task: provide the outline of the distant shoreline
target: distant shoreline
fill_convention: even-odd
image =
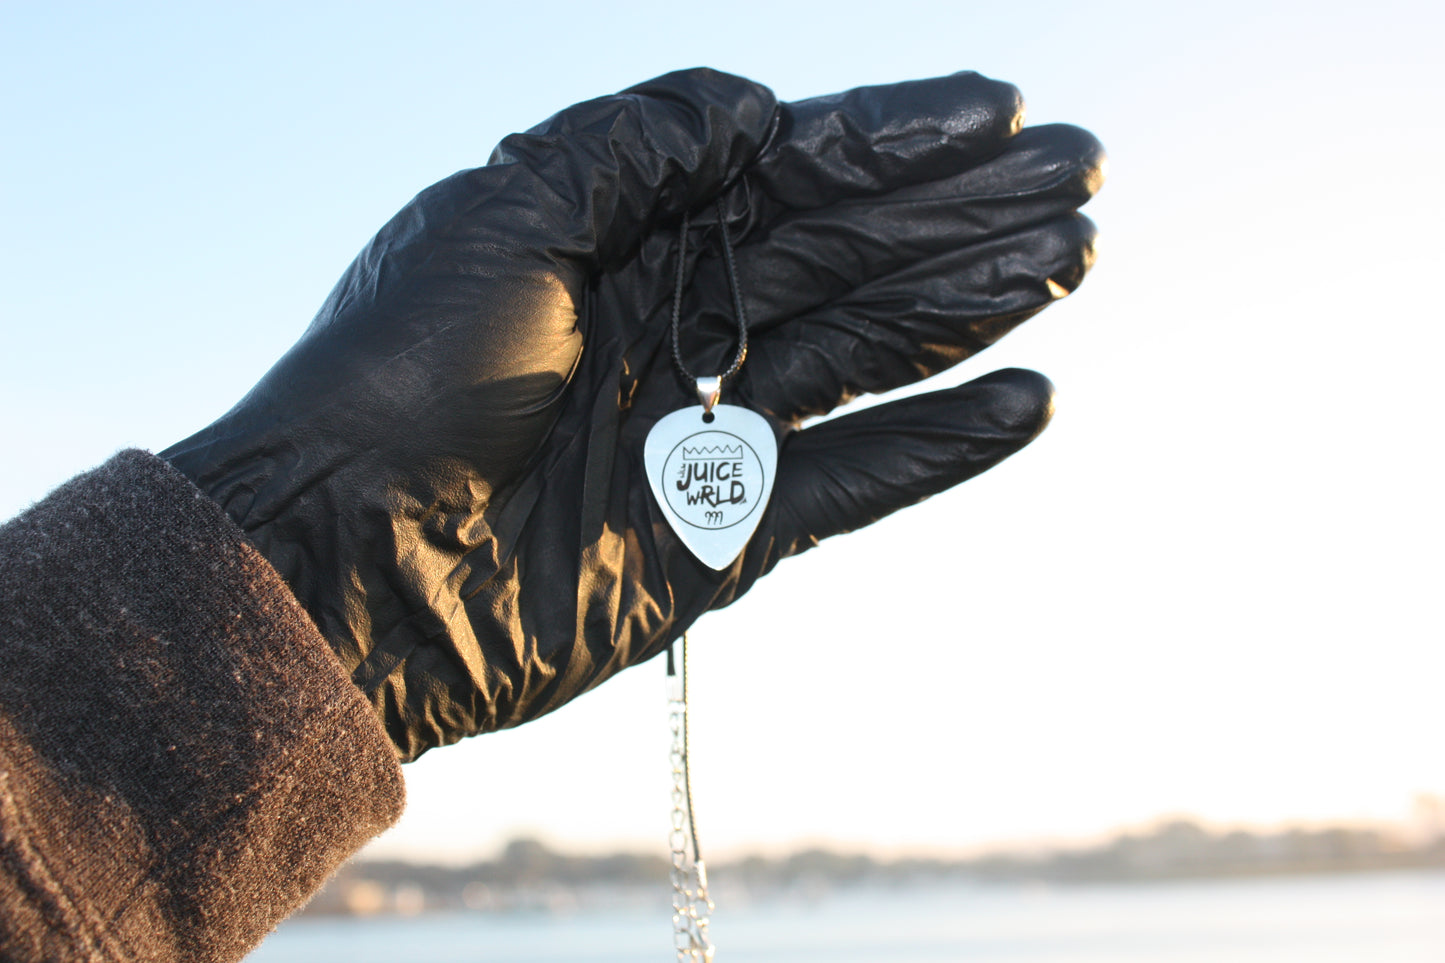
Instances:
[[[1415,869],[1445,869],[1445,832],[1412,841],[1402,831],[1337,827],[1260,833],[1244,831],[1214,832],[1188,819],[1175,819],[1141,832],[1122,833],[1096,846],[1031,854],[1001,853],[961,859],[884,859],[814,847],[782,857],[752,856],[708,864],[713,887],[753,898],[793,893],[818,894],[837,889],[949,883],[1027,883],[1080,884],[1357,873]],[[398,861],[360,861],[347,865],[302,912],[312,915],[367,916],[462,911],[472,912],[555,911],[585,905],[633,902],[636,894],[667,886],[668,860],[660,853],[586,856],[561,853],[534,839],[514,839],[496,859],[455,868]]]

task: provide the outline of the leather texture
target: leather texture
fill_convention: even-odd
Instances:
[[[731,603],[780,560],[973,477],[1030,442],[1050,418],[1052,388],[1042,376],[1017,369],[802,427],[857,395],[908,385],[971,356],[1080,283],[1093,260],[1094,226],[1076,211],[1102,183],[1103,150],[1089,133],[1069,126],[1022,128],[1022,99],[1012,86],[969,73],[780,104],[765,86],[703,68],[675,73],[575,107],[501,143],[486,166],[459,173],[422,192],[387,224],[349,268],[300,340],[233,410],[162,454],[222,505],[286,579],[380,714],[402,757],[535,718],[661,650],[706,611]],[[678,226],[685,211],[693,213],[680,349],[693,372],[723,371],[735,350],[736,329],[718,241],[714,200],[722,198],[750,320],[750,355],[723,398],[764,414],[782,446],[774,497],[746,551],[722,573],[695,560],[666,526],[642,472],[642,445],[649,428],[665,414],[697,402],[672,360],[669,329]]]

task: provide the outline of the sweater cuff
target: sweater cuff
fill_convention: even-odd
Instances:
[[[404,786],[395,753],[369,704],[351,684],[322,636],[278,575],[223,511],[166,462],[142,451],[127,451],[63,486],[0,531],[0,777],[0,959],[238,960],[315,891],[342,861],[401,814]]]

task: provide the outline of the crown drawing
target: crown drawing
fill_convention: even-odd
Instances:
[[[692,447],[684,445],[682,449],[682,457],[683,461],[696,460],[709,460],[740,459],[743,455],[743,445],[724,445]]]

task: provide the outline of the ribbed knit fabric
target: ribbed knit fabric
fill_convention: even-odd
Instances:
[[[130,450],[69,483],[0,529],[0,960],[223,961],[239,959],[314,892],[344,859],[400,815],[404,787],[394,752],[369,705],[344,675],[324,640],[281,580],[224,513],[163,460]]]

